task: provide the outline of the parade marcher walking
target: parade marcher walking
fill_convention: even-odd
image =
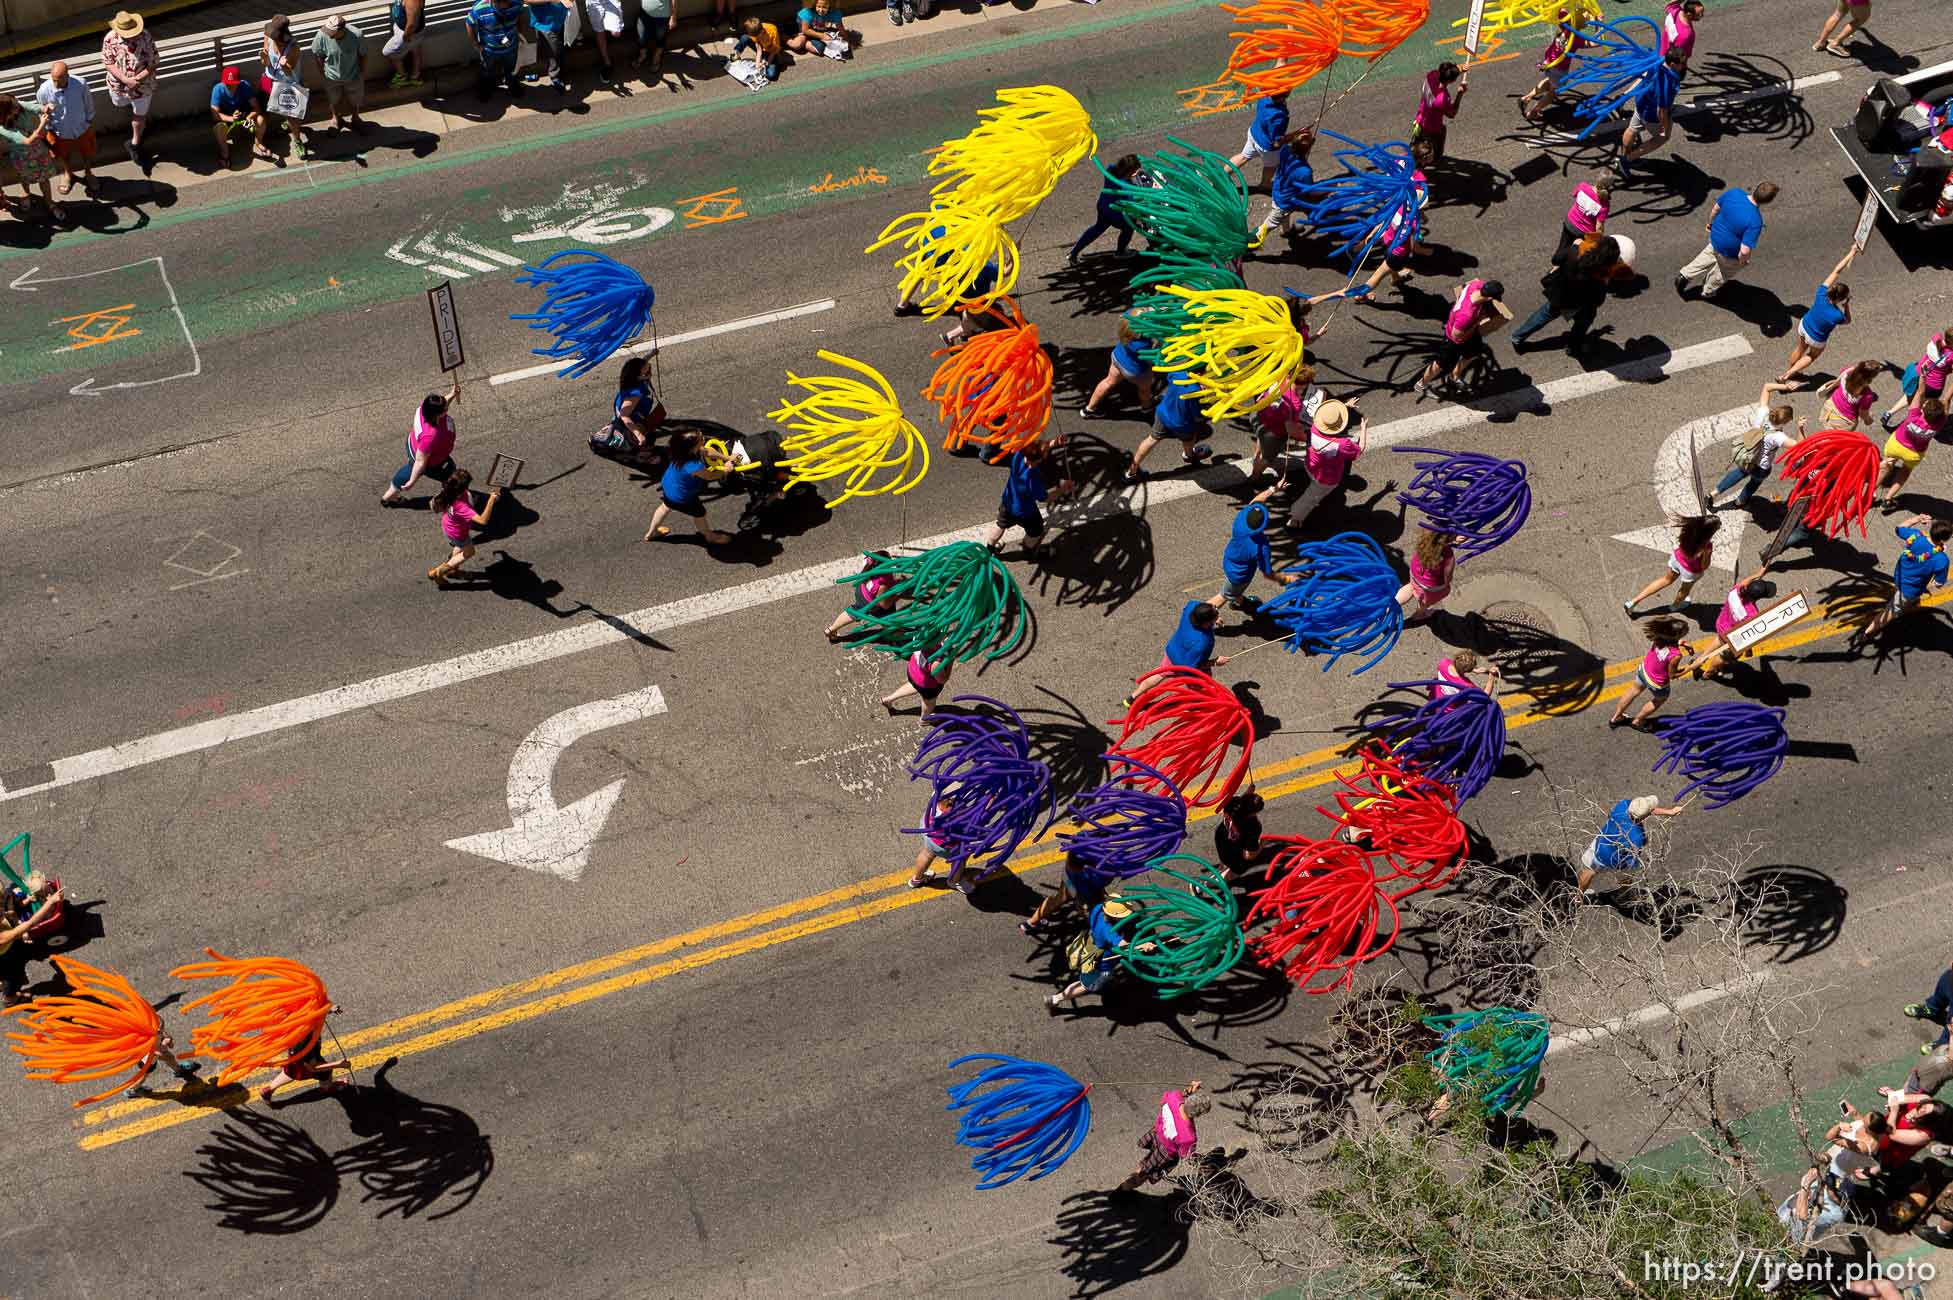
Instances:
[[[1948,579],[1950,561],[1945,547],[1953,535],[1953,521],[1934,520],[1928,514],[1913,514],[1894,529],[1904,549],[1895,563],[1892,575],[1894,588],[1892,596],[1872,619],[1849,639],[1848,648],[1854,652],[1865,644],[1877,640],[1894,620],[1917,609],[1929,588],[1944,586]],[[1928,526],[1929,532],[1919,531],[1922,525]]]
[[[1197,1133],[1194,1121],[1209,1110],[1212,1098],[1201,1093],[1202,1082],[1196,1078],[1179,1090],[1163,1091],[1154,1123],[1139,1136],[1138,1145],[1144,1154],[1139,1166],[1115,1190],[1120,1193],[1131,1192],[1144,1183],[1154,1183],[1167,1176],[1181,1159],[1194,1153],[1197,1146]]]
[[[1939,397],[1926,397],[1919,405],[1910,409],[1905,419],[1891,430],[1882,450],[1881,473],[1872,503],[1888,513],[1898,509],[1896,499],[1934,441],[1947,429],[1948,415],[1945,405]]]
[[[1780,191],[1776,184],[1764,181],[1747,190],[1729,188],[1719,196],[1710,220],[1704,226],[1709,239],[1698,254],[1680,269],[1674,280],[1676,292],[1684,297],[1691,288],[1700,288],[1702,299],[1712,299],[1721,292],[1728,278],[1748,266],[1765,227],[1760,209],[1773,201]]]
[[[1074,938],[1067,948],[1071,977],[1061,990],[1045,997],[1046,1008],[1053,1016],[1065,1005],[1087,992],[1101,992],[1123,972],[1126,942],[1112,923],[1132,915],[1133,906],[1113,895],[1089,909],[1087,929]]]
[[[891,716],[896,713],[896,703],[912,695],[920,698],[920,717],[925,720],[936,710],[936,703],[953,672],[954,660],[947,658],[937,661],[930,660],[923,650],[916,650],[904,662],[905,680],[897,689],[882,697],[879,702]]]
[[[1141,165],[1136,155],[1126,154],[1117,159],[1108,170],[1109,178],[1103,183],[1096,204],[1095,222],[1078,237],[1067,254],[1067,261],[1074,263],[1107,230],[1117,230],[1119,234],[1115,251],[1122,256],[1128,251],[1134,230],[1130,221],[1118,206],[1116,184],[1120,182],[1132,183],[1141,173]]]
[[[1152,342],[1136,333],[1124,317],[1119,320],[1117,342],[1112,351],[1107,373],[1094,388],[1077,413],[1084,419],[1099,419],[1104,413],[1098,405],[1122,383],[1131,387],[1137,395],[1140,413],[1150,416],[1153,412],[1157,387],[1153,369],[1140,352]]]
[[[463,566],[476,553],[472,535],[474,529],[484,527],[490,523],[493,511],[502,494],[502,489],[497,487],[490,492],[485,507],[479,512],[475,511],[470,490],[472,478],[467,470],[457,468],[448,477],[430,504],[430,509],[439,515],[443,534],[450,547],[449,558],[428,571],[427,577],[441,587],[453,578],[465,576]]]
[[[1586,7],[1577,1],[1573,4],[1561,7],[1555,18],[1556,27],[1536,66],[1542,75],[1540,81],[1519,100],[1519,109],[1526,120],[1536,123],[1558,102],[1558,87],[1574,64],[1574,56],[1589,44],[1581,30],[1586,20]]]
[[[1259,188],[1269,188],[1281,140],[1289,132],[1289,92],[1283,91],[1256,99],[1248,134],[1241,151],[1230,160],[1237,169],[1244,169],[1251,159],[1259,158],[1262,166]]]
[[[1819,429],[1837,429],[1856,430],[1867,418],[1878,397],[1870,386],[1883,371],[1883,363],[1874,359],[1864,359],[1852,365],[1836,378],[1827,382],[1816,390],[1816,395],[1823,400]]]
[[[1553,261],[1556,265],[1572,247],[1590,237],[1605,234],[1605,224],[1611,213],[1611,200],[1616,182],[1612,176],[1603,174],[1591,180],[1582,181],[1577,184],[1563,221]]]
[[[1689,631],[1688,623],[1671,615],[1662,615],[1651,619],[1641,627],[1650,644],[1641,665],[1636,671],[1633,686],[1620,700],[1608,722],[1610,728],[1626,724],[1646,732],[1650,718],[1669,700],[1673,677],[1688,656],[1682,644]],[[1643,692],[1650,698],[1631,721],[1627,717],[1629,709]]]
[[[1178,440],[1182,446],[1182,464],[1190,466],[1199,465],[1211,456],[1213,449],[1203,440],[1211,431],[1211,427],[1200,410],[1197,398],[1198,388],[1184,372],[1174,372],[1166,377],[1166,385],[1153,409],[1153,427],[1136,447],[1132,460],[1124,475],[1124,481],[1129,484],[1144,481],[1143,462],[1159,443],[1169,439]]]
[[[1054,491],[1048,486],[1045,474],[1049,451],[1063,447],[1063,437],[1046,442],[1036,442],[1011,455],[1008,462],[1007,475],[996,519],[985,530],[983,541],[992,551],[1001,551],[1003,535],[1012,525],[1021,528],[1025,536],[1019,552],[1027,558],[1037,555],[1047,535],[1046,522],[1039,504],[1052,496],[1064,497],[1073,487],[1069,480],[1062,481]]]
[[[1556,254],[1554,264],[1540,282],[1545,297],[1540,306],[1513,331],[1511,338],[1516,352],[1527,346],[1530,337],[1555,318],[1571,317],[1565,349],[1578,358],[1586,349],[1594,320],[1620,265],[1620,248],[1613,236],[1590,237],[1578,245],[1567,245],[1565,255]]]
[[[1256,573],[1273,578],[1284,585],[1292,584],[1300,576],[1292,573],[1276,573],[1272,566],[1272,555],[1266,532],[1270,513],[1264,503],[1252,502],[1237,512],[1228,541],[1222,555],[1224,587],[1208,602],[1218,608],[1224,606],[1239,611],[1251,609],[1245,594]]]
[[[1898,416],[1911,405],[1918,404],[1922,396],[1944,398],[1947,379],[1953,371],[1953,327],[1948,327],[1930,339],[1922,356],[1909,365],[1902,376],[1902,393],[1880,418],[1881,426],[1889,432]]]
[[[1853,245],[1814,291],[1810,307],[1799,320],[1797,333],[1786,369],[1776,380],[1787,385],[1813,364],[1823,353],[1836,326],[1851,323],[1850,288],[1838,279],[1856,257],[1857,247]]]
[[[1647,819],[1653,816],[1671,817],[1681,813],[1686,805],[1663,806],[1656,796],[1645,795],[1617,801],[1597,835],[1582,852],[1576,885],[1584,897],[1590,900],[1620,888],[1621,881],[1604,890],[1592,888],[1595,877],[1602,871],[1630,875],[1644,866],[1643,855],[1648,840]]]
[[[1278,229],[1285,237],[1294,233],[1292,219],[1306,208],[1309,198],[1307,190],[1314,178],[1308,156],[1317,138],[1314,129],[1305,127],[1286,133],[1281,139],[1270,185],[1271,210],[1251,234],[1248,244],[1249,249],[1260,249],[1270,229]]]
[[[1421,530],[1408,562],[1408,581],[1399,589],[1396,598],[1406,624],[1422,621],[1450,594],[1457,562],[1452,534],[1427,529]]]
[[[701,537],[708,545],[726,545],[734,540],[732,535],[712,528],[701,495],[705,484],[725,479],[729,469],[716,455],[705,448],[702,434],[690,429],[674,433],[669,448],[667,462],[660,481],[661,502],[654,512],[641,541],[669,538],[671,529],[663,521],[673,512],[693,519]]]
[[[1459,286],[1452,306],[1447,314],[1437,355],[1427,366],[1414,385],[1414,392],[1423,394],[1439,383],[1455,383],[1461,380],[1466,360],[1486,350],[1483,334],[1510,319],[1510,312],[1503,302],[1504,285],[1496,279],[1473,279]]]
[[[1656,68],[1634,100],[1630,119],[1622,134],[1613,166],[1616,174],[1624,179],[1628,176],[1629,164],[1649,155],[1666,143],[1672,134],[1673,105],[1686,67],[1683,61],[1671,55]]]
[[[1342,488],[1352,465],[1367,449],[1367,418],[1354,409],[1354,402],[1327,399],[1319,403],[1311,419],[1306,452],[1303,457],[1301,484],[1287,512],[1288,528],[1300,530],[1316,508]],[[1295,472],[1295,457],[1288,457],[1283,479],[1258,493],[1253,500],[1262,503],[1273,497]],[[1354,413],[1356,427],[1352,433],[1349,426]]]
[[[1787,404],[1773,403],[1771,399],[1782,388],[1772,383],[1761,390],[1750,424],[1733,447],[1731,465],[1710,493],[1710,509],[1746,506],[1767,479],[1779,453],[1799,440],[1805,432],[1805,421],[1799,418],[1794,433],[1789,426],[1795,410]],[[1740,483],[1744,484],[1732,502],[1718,502],[1721,496]]]
[[[1717,639],[1714,645],[1690,664],[1688,670],[1695,680],[1714,675],[1746,656],[1750,652],[1733,650],[1728,634],[1738,625],[1757,615],[1762,601],[1772,598],[1776,591],[1775,584],[1762,577],[1760,571],[1747,578],[1739,579],[1731,588],[1718,612],[1715,624]]]
[[[1638,605],[1680,579],[1681,585],[1667,608],[1671,612],[1680,611],[1687,604],[1688,596],[1711,562],[1714,538],[1721,528],[1721,520],[1713,515],[1686,517],[1679,521],[1677,544],[1670,556],[1666,572],[1646,584],[1635,597],[1623,603],[1623,612],[1631,619],[1638,617]]]
[[[1420,140],[1428,142],[1433,162],[1444,156],[1448,123],[1457,116],[1469,86],[1469,72],[1446,60],[1426,74],[1414,112],[1409,142],[1414,148]]]
[[[382,505],[393,505],[401,501],[404,492],[423,477],[443,482],[454,469],[452,454],[456,439],[456,429],[451,410],[461,394],[461,379],[456,375],[446,396],[431,393],[423,399],[416,411],[406,444],[407,462],[396,472],[381,499]]]

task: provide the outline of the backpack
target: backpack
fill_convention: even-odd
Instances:
[[[394,28],[405,31],[407,23],[407,15],[404,0],[393,0],[390,11],[390,19]]]
[[[1754,472],[1759,461],[1763,442],[1774,430],[1768,426],[1752,425],[1732,437],[1730,445],[1732,465],[1746,473]]]
[[[1066,956],[1072,971],[1081,976],[1092,973],[1097,967],[1103,955],[1101,950],[1093,940],[1087,929],[1075,935],[1066,945]]]

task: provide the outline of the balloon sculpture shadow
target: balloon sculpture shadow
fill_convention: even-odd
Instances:
[[[469,1115],[455,1107],[424,1101],[396,1089],[385,1077],[391,1061],[376,1073],[374,1087],[349,1089],[337,1095],[354,1133],[367,1140],[336,1153],[334,1160],[340,1174],[356,1178],[362,1188],[361,1203],[376,1204],[378,1218],[398,1213],[403,1220],[440,1207],[426,1217],[430,1223],[458,1212],[472,1202],[494,1169],[492,1145]]]
[[[1019,708],[1030,744],[1030,754],[1050,770],[1053,787],[1061,803],[1078,793],[1096,786],[1104,777],[1106,766],[1104,755],[1114,744],[1108,733],[1067,698],[1039,685],[1033,689],[1052,703],[1049,707]]]
[[[1677,116],[1676,123],[1693,143],[1714,143],[1726,137],[1741,137],[1747,146],[1769,140],[1785,140],[1794,147],[1813,135],[1814,123],[1801,95],[1770,92],[1794,81],[1793,71],[1775,56],[1718,51],[1692,64],[1688,81],[1692,99],[1705,105],[1693,112]]]
[[[219,1213],[218,1226],[253,1235],[290,1235],[306,1231],[320,1223],[338,1201],[340,1182],[333,1158],[306,1132],[287,1122],[257,1110],[241,1108],[198,1149],[199,1165],[185,1175],[215,1197],[205,1207]]]
[[[1191,1223],[1185,1209],[1190,1196],[1177,1186],[1163,1194],[1121,1194],[1103,1191],[1085,1191],[1068,1196],[1056,1219],[1057,1235],[1049,1240],[1061,1248],[1066,1259],[1061,1271],[1073,1282],[1073,1300],[1094,1300],[1135,1282],[1167,1272],[1179,1264],[1187,1253]]]
[[[1134,269],[1134,257],[1112,253],[1109,248],[1104,251],[1092,250],[1081,256],[1080,260],[1064,264],[1043,276],[1046,291],[1054,305],[1076,304],[1071,318],[1087,316],[1099,317],[1123,311],[1130,300],[1129,281]]]
[[[1498,664],[1505,688],[1528,691],[1534,701],[1534,711],[1553,716],[1565,716],[1582,712],[1593,704],[1604,684],[1605,660],[1589,650],[1534,624],[1511,619],[1487,618],[1475,610],[1463,620],[1464,641],[1482,657]]]
[[[1119,510],[1063,527],[1062,539],[1041,549],[1028,585],[1061,607],[1094,608],[1108,618],[1152,582],[1155,571],[1155,551],[1151,522],[1142,515]],[[1052,527],[1061,526],[1061,517],[1054,519]]]
[[[1760,866],[1744,873],[1734,884],[1732,907],[1742,926],[1745,941],[1757,947],[1773,949],[1768,960],[1786,965],[1822,952],[1834,944],[1842,930],[1848,909],[1849,893],[1822,871],[1802,866],[1784,864]]]

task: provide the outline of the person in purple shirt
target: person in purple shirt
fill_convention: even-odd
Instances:
[[[1722,193],[1704,230],[1709,239],[1700,252],[1681,268],[1674,281],[1677,294],[1685,297],[1690,288],[1699,288],[1704,299],[1714,299],[1731,275],[1748,265],[1765,227],[1760,209],[1772,202],[1779,192],[1778,185],[1765,181],[1746,191],[1733,188]]]

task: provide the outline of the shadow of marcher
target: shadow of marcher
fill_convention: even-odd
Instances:
[[[1042,276],[1044,291],[1055,305],[1076,305],[1070,317],[1101,316],[1123,312],[1129,304],[1132,294],[1128,283],[1141,266],[1140,258],[1129,253],[1122,255],[1104,247],[1086,251],[1077,262],[1063,262]],[[1116,236],[1109,231],[1100,237],[1109,242]]]
[[[1447,157],[1440,160],[1433,171],[1428,208],[1470,207],[1475,209],[1473,219],[1484,215],[1493,205],[1504,202],[1514,179],[1512,175],[1489,163],[1469,158]]]
[[[1050,527],[1063,529],[1061,534],[1038,551],[1029,584],[1059,607],[1096,608],[1107,618],[1149,585],[1155,574],[1155,554],[1151,521],[1141,515],[1124,511],[1084,518],[1076,524],[1067,524],[1055,511]]]
[[[1813,868],[1786,864],[1763,865],[1742,874],[1734,883],[1731,906],[1747,944],[1773,949],[1767,960],[1777,964],[1788,964],[1820,953],[1834,944],[1842,930],[1848,910],[1849,893],[1830,876]]]
[[[1662,153],[1637,162],[1629,179],[1616,182],[1615,197],[1609,216],[1609,227],[1618,231],[1624,218],[1636,225],[1648,225],[1696,212],[1707,204],[1712,196],[1726,186],[1723,178],[1706,173],[1692,161]],[[1637,268],[1652,275],[1649,267],[1643,263]]]
[[[1741,279],[1725,281],[1723,288],[1712,298],[1703,300],[1728,311],[1742,321],[1755,326],[1764,338],[1778,338],[1787,334],[1795,318],[1787,305],[1769,288]]]
[[[1748,145],[1787,140],[1793,149],[1813,134],[1815,126],[1800,94],[1769,92],[1794,80],[1788,65],[1771,55],[1717,51],[1692,64],[1689,74],[1690,101],[1676,106],[1675,123],[1691,142],[1709,144],[1731,136],[1743,137]]]
[[[1553,716],[1578,714],[1591,706],[1603,687],[1605,661],[1593,652],[1540,627],[1513,619],[1488,618],[1473,610],[1463,618],[1461,642],[1499,667],[1504,686],[1529,693],[1535,702],[1535,711]]]
[[[1186,1210],[1189,1195],[1177,1186],[1163,1195],[1125,1194],[1103,1191],[1084,1191],[1067,1198],[1056,1219],[1057,1235],[1049,1239],[1064,1250],[1063,1274],[1071,1280],[1073,1300],[1093,1300],[1132,1283],[1162,1274],[1177,1266],[1187,1254],[1191,1225]]]
[[[513,537],[519,530],[537,523],[541,517],[538,512],[522,503],[513,488],[505,489],[496,505],[488,525],[475,531],[472,539],[478,547],[491,542],[505,541]],[[484,489],[470,487],[469,494],[474,507],[478,513],[487,506],[488,494]]]
[[[1102,727],[1086,715],[1072,700],[1045,687],[1035,686],[1036,693],[1054,702],[1057,707],[1023,707],[1018,710],[1026,725],[1032,757],[1045,764],[1050,772],[1060,806],[1071,796],[1099,785],[1106,775],[1105,753],[1112,748],[1114,742]]]
[[[439,1204],[443,1207],[426,1217],[430,1223],[458,1212],[470,1204],[494,1170],[492,1144],[469,1115],[455,1107],[424,1101],[396,1089],[387,1077],[396,1062],[390,1059],[375,1072],[373,1085],[344,1088],[331,1096],[341,1104],[354,1134],[367,1139],[333,1155],[338,1174],[358,1179],[362,1189],[361,1204],[376,1203],[378,1219],[397,1213],[403,1218],[414,1218]]]
[[[1690,924],[1709,910],[1712,901],[1684,885],[1671,881],[1661,881],[1647,884],[1637,881],[1599,897],[1598,902],[1612,907],[1628,921],[1649,926],[1656,931],[1660,942],[1668,943],[1679,937]]]
[[[587,603],[579,602],[562,609],[555,608],[554,601],[565,589],[560,581],[543,579],[535,571],[532,563],[515,559],[504,550],[496,549],[495,560],[480,570],[481,577],[490,591],[503,598],[529,604],[558,619],[567,619],[592,608]]]
[[[218,1226],[251,1235],[291,1235],[314,1228],[336,1204],[341,1184],[333,1158],[302,1129],[260,1111],[241,1108],[198,1149],[199,1165],[184,1174],[215,1197],[205,1207],[219,1214]]]

